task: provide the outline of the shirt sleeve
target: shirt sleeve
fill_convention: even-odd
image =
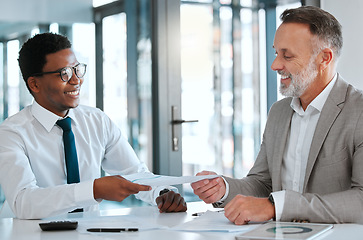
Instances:
[[[76,188],[82,189],[82,192],[89,191],[90,187],[93,183],[88,182],[76,184],[68,184],[45,187],[40,187],[38,184],[26,152],[26,148],[23,144],[22,138],[15,130],[1,128],[0,134],[7,137],[0,137],[0,182],[10,208],[17,217],[21,219],[37,219],[56,215],[70,211],[80,207],[87,207],[97,203],[89,193],[79,197],[79,203],[75,198]]]
[[[15,215],[21,219],[36,219],[53,216],[71,211],[77,208],[83,208],[97,204],[93,197],[93,189],[89,195],[89,190],[93,188],[93,181],[85,182],[74,184],[67,184],[44,188],[37,186],[36,180],[31,171],[28,167],[13,166],[7,170],[10,172],[22,172],[22,175],[17,175],[20,177],[12,177],[10,182],[9,180],[2,184],[9,205]]]

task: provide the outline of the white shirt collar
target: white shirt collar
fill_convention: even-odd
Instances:
[[[308,110],[311,106],[320,112],[321,112],[324,105],[335,83],[337,79],[337,73],[336,73],[333,78],[320,94],[316,97],[313,100],[307,107],[306,110]],[[300,100],[298,97],[294,97],[292,100],[290,105],[293,110],[300,115],[302,115],[304,114],[304,110],[303,110],[301,105]]]
[[[53,127],[56,123],[57,120],[62,119],[62,118],[55,114],[49,111],[40,105],[35,101],[34,100],[31,109],[32,115],[33,115],[35,119],[37,119],[42,126],[49,132],[50,132]],[[74,112],[73,113],[72,109],[69,109],[67,116],[71,118],[74,123],[76,124]]]

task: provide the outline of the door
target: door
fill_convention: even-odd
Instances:
[[[182,141],[183,146],[182,161],[183,175],[193,175],[203,170],[208,170],[232,177],[241,177],[245,176],[253,164],[259,149],[261,138],[261,122],[265,121],[262,116],[267,110],[261,103],[264,95],[261,91],[266,81],[260,70],[265,68],[261,62],[260,55],[264,54],[260,40],[260,17],[260,13],[255,1],[203,0],[192,3],[188,1],[182,1],[181,10],[181,51],[182,119],[198,119],[198,122],[183,125],[182,132],[183,136]],[[197,200],[188,184],[184,189],[186,195]]]
[[[180,35],[178,26],[180,1],[156,0],[152,1],[146,0],[124,0],[113,2],[95,9],[96,37],[96,63],[97,67],[96,80],[96,104],[98,108],[103,109],[122,130],[141,161],[145,162],[151,171],[158,174],[173,175],[181,175],[181,142],[179,151],[173,151],[172,147],[172,105],[177,109],[174,113],[180,115],[180,59],[179,49]],[[174,133],[175,138],[181,136],[181,126],[176,126]]]

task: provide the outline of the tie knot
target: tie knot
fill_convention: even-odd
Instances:
[[[68,116],[67,118],[60,120],[59,120],[55,123],[63,129],[63,131],[70,131],[71,129],[71,120]]]

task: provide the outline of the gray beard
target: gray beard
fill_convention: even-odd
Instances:
[[[290,74],[291,81],[289,85],[287,87],[285,84],[281,83],[280,88],[279,90],[281,94],[287,97],[300,97],[307,89],[316,78],[318,73],[317,68],[317,67],[314,62],[315,56],[313,56],[310,60],[308,65],[305,69],[298,73],[294,75]],[[283,75],[281,71],[281,74],[279,71],[279,74]]]

